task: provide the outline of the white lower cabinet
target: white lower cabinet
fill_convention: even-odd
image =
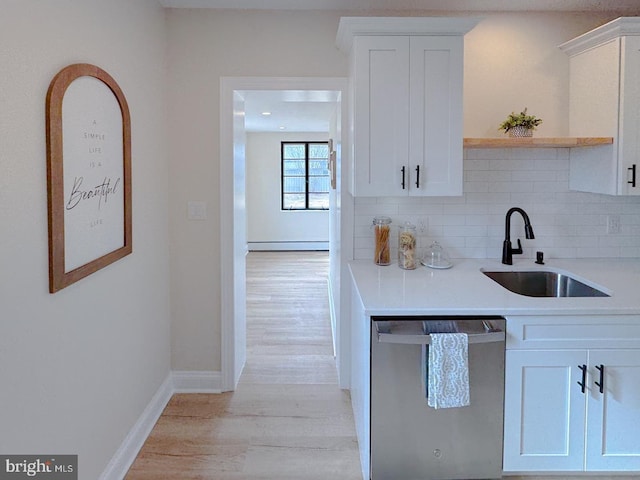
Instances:
[[[589,355],[589,363],[595,368],[600,365],[604,366],[603,381],[603,394],[599,393],[594,383],[599,377],[599,371],[592,372],[596,378],[592,381],[591,393],[587,398],[587,421],[586,428],[587,436],[585,465],[587,471],[640,471],[640,350],[590,350]]]
[[[586,401],[580,387],[575,383],[582,377],[578,366],[586,363],[586,352],[582,351],[507,351],[505,362],[505,402],[503,471],[578,471],[583,469],[584,459]]]
[[[549,320],[525,322],[513,329],[530,334],[511,341],[518,344],[518,348],[509,349],[509,340],[505,364],[505,402],[503,471],[508,472],[640,472],[640,348],[625,348],[638,342],[637,326],[618,324],[610,318],[610,326],[597,324],[596,317],[585,323],[577,317],[572,317],[568,326],[562,324],[561,318],[555,317],[556,325]],[[578,340],[560,335],[554,338],[544,338],[545,327],[574,334],[582,327],[583,338]],[[570,348],[530,349],[526,345],[530,340],[531,345],[549,343],[566,343]],[[608,338],[611,344],[624,343],[620,348],[600,348]],[[591,343],[599,348],[572,348],[582,343]],[[602,327],[602,337],[598,339],[597,332]],[[590,327],[593,334],[590,340],[588,332]]]

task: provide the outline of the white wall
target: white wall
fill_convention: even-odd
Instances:
[[[585,14],[565,13],[561,14],[539,13],[516,14],[504,13],[483,15],[480,23],[465,36],[464,89],[464,137],[500,137],[504,135],[497,128],[509,113],[527,107],[529,112],[543,119],[543,123],[536,129],[536,136],[568,136],[569,85],[568,80],[569,70],[568,57],[556,46],[618,16],[614,14]]]
[[[219,177],[219,112],[220,77],[266,76],[277,77],[346,77],[347,61],[334,45],[339,15],[323,12],[282,12],[183,10],[168,10],[169,109],[171,198],[170,220],[171,250],[172,365],[175,370],[220,371],[220,332],[221,320],[220,303],[221,281],[231,281],[220,277],[220,231],[229,226],[220,224],[218,184],[222,181]],[[186,202],[194,199],[208,202],[208,219],[203,222],[189,222],[186,217]]]
[[[165,151],[165,15],[155,0],[93,0],[41,1],[3,0],[0,25],[0,255],[0,453],[40,454],[61,453],[79,455],[79,479],[96,480],[170,370],[168,282],[168,167]],[[131,115],[133,198],[133,253],[98,272],[52,295],[48,293],[47,206],[45,128],[45,98],[51,78],[64,67],[77,62],[94,63],[113,75],[127,98]]]
[[[256,249],[302,249],[308,247],[314,250],[314,245],[325,243],[328,247],[329,233],[329,211],[281,211],[281,141],[328,141],[328,133],[249,133],[247,137],[246,151],[247,171],[247,187],[246,200],[249,250]]]
[[[172,365],[179,370],[220,370],[220,250],[219,233],[225,226],[219,224],[218,186],[219,182],[219,77],[224,76],[292,76],[347,77],[349,60],[335,47],[335,37],[341,12],[308,12],[212,11],[194,10],[168,10],[169,104],[171,203]],[[483,19],[465,40],[465,136],[500,136],[496,126],[510,111],[525,107],[545,120],[538,133],[547,136],[565,135],[568,131],[568,58],[557,49],[557,45],[618,16],[614,11],[600,14],[502,14],[482,13]],[[187,222],[186,201],[195,199],[207,201],[209,218],[204,222]],[[344,258],[349,258],[352,252],[344,252]]]

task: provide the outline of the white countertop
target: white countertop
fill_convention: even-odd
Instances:
[[[371,261],[354,261],[349,264],[352,275],[367,316],[382,315],[467,315],[475,314],[494,315],[575,315],[640,314],[640,259],[545,259],[545,265],[537,265],[530,259],[514,259],[514,265],[508,266],[495,259],[455,259],[453,269],[437,270],[421,266],[414,270],[403,270],[396,265],[378,266]],[[611,297],[551,298],[528,297],[511,292],[483,274],[481,268],[487,270],[551,270],[569,274],[582,282],[605,291]]]

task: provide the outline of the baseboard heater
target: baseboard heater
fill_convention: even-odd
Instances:
[[[329,250],[329,241],[294,241],[296,242],[289,241],[277,241],[275,242],[248,242],[247,246],[249,251],[324,251]]]

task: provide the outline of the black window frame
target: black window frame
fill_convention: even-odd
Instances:
[[[315,193],[326,194],[329,199],[330,187],[324,192],[310,192],[309,187],[310,184],[309,179],[312,177],[326,177],[330,181],[330,175],[328,171],[329,160],[331,152],[328,151],[329,141],[281,141],[281,186],[280,190],[281,206],[281,211],[328,211],[329,207],[325,208],[309,207],[309,197],[310,193]],[[305,182],[305,190],[304,194],[305,202],[304,208],[285,208],[285,194],[293,192],[285,192],[285,177],[294,177],[291,175],[285,175],[285,145],[304,145],[305,153],[304,163],[305,167],[304,184]],[[327,145],[327,175],[310,175],[309,161],[314,159],[310,159],[309,154],[310,145]]]

